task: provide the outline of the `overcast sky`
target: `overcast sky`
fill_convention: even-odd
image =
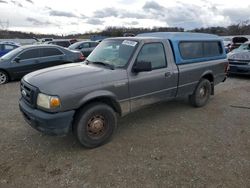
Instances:
[[[182,27],[186,29],[191,29],[199,27],[216,26],[227,26],[230,24],[250,19],[250,1],[242,0],[190,0],[186,1],[176,0],[152,0],[147,1],[143,0],[74,0],[67,1],[59,0],[0,0],[0,29],[6,29],[42,33],[64,34],[81,33],[89,31],[94,31],[103,29],[107,26],[145,27],[161,26],[178,27]]]

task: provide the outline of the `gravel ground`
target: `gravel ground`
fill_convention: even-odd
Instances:
[[[208,105],[202,108],[192,108],[184,98],[172,102],[157,104],[139,111],[119,120],[118,129],[111,142],[101,147],[89,150],[81,147],[76,141],[72,135],[65,137],[56,137],[46,136],[29,127],[24,121],[18,109],[19,87],[19,81],[0,86],[0,187],[81,187],[85,188],[102,187],[210,187],[242,187],[250,187],[250,77],[233,77],[216,87],[216,94],[211,99]]]

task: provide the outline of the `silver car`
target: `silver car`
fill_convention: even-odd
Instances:
[[[88,56],[95,48],[99,43],[94,41],[79,41],[81,42],[77,42],[73,44],[68,47],[71,50],[76,50],[81,52],[84,56],[84,57],[88,57]]]
[[[229,65],[230,65],[229,69],[229,73],[232,74],[239,74],[250,75],[250,42],[248,41],[243,44],[238,48],[234,50],[228,54]]]

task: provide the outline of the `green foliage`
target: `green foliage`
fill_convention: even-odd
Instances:
[[[39,38],[77,38],[86,39],[90,37],[92,35],[100,35],[110,37],[120,37],[124,35],[126,33],[132,33],[136,35],[137,34],[147,32],[184,32],[184,28],[172,27],[164,27],[142,28],[120,27],[106,27],[104,30],[95,32],[91,31],[83,34],[77,34],[64,36],[40,34],[32,33],[27,33],[23,32],[15,31],[0,30],[0,38],[18,38],[22,39]],[[227,27],[219,27],[221,26],[216,27],[198,28],[192,30],[188,30],[191,32],[195,32],[208,33],[215,34],[223,36],[230,35],[250,35],[250,26],[249,21],[245,21],[237,24],[234,24]]]
[[[36,38],[58,38],[61,36],[55,35],[51,35],[53,34],[48,35],[44,34],[36,34],[31,32],[29,33],[17,31],[1,30],[0,31],[0,38],[3,39],[7,38],[9,39],[13,38],[14,40],[14,38],[25,39],[30,39],[35,37]]]
[[[250,35],[250,25],[248,19],[247,21],[239,22],[241,23],[231,25],[227,27],[216,27],[200,28],[192,30],[189,31],[194,32],[208,33],[215,34],[223,36],[230,35]]]

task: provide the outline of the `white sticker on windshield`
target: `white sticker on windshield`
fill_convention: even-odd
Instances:
[[[122,42],[123,45],[134,46],[132,47],[136,46],[137,42],[128,40],[125,40]]]

